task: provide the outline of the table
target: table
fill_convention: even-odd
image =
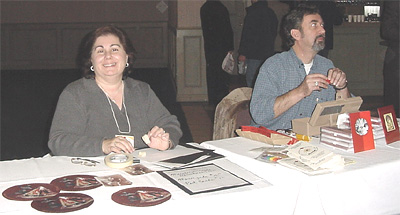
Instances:
[[[48,183],[52,180],[61,176],[76,174],[88,174],[100,176],[116,174],[120,174],[132,182],[132,185],[116,187],[100,187],[92,190],[78,191],[93,196],[94,202],[90,207],[67,214],[84,214],[133,213],[142,212],[148,214],[215,214],[219,213],[234,214],[258,213],[263,214],[387,214],[400,214],[399,198],[400,194],[400,189],[397,185],[400,178],[400,150],[378,145],[375,150],[355,154],[338,151],[334,151],[357,162],[347,166],[342,170],[328,174],[313,176],[309,176],[298,171],[275,164],[270,164],[258,161],[254,159],[258,154],[250,150],[255,148],[265,146],[265,144],[240,137],[204,142],[200,145],[213,150],[227,157],[211,162],[251,182],[254,186],[248,186],[221,191],[194,195],[189,195],[156,172],[138,176],[132,176],[120,170],[107,167],[103,161],[105,157],[95,157],[90,159],[100,161],[99,165],[93,167],[71,164],[70,157],[58,156],[46,156],[42,158],[35,158],[0,162],[0,193],[11,186],[28,183]],[[156,206],[146,207],[132,207],[120,205],[111,200],[111,195],[118,190],[138,186],[153,186],[162,188],[171,192],[172,196],[171,200]],[[30,208],[30,202],[8,200],[0,196],[0,214],[45,214]],[[141,163],[153,170],[158,171],[164,169],[151,162],[158,159],[175,156],[179,154],[192,153],[189,149],[179,146],[171,151],[162,152],[152,149],[140,150],[146,152],[150,159],[143,159]],[[139,152],[133,153],[136,157]],[[314,139],[313,144],[317,144]]]
[[[96,157],[88,158],[101,162],[94,167],[90,167],[71,163],[71,157],[55,156],[53,157],[48,155],[41,158],[35,158],[0,162],[0,193],[12,186],[30,183],[49,183],[54,179],[63,176],[78,174],[86,174],[100,176],[120,174],[132,182],[132,185],[113,187],[108,187],[102,186],[92,190],[78,191],[94,198],[94,202],[90,207],[67,214],[105,214],[118,212],[118,214],[142,212],[148,214],[205,214],[209,213],[214,214],[216,211],[234,214],[248,212],[250,206],[259,212],[265,210],[265,201],[271,201],[276,197],[265,194],[275,192],[273,187],[270,183],[224,158],[212,161],[215,164],[245,179],[253,184],[252,186],[247,186],[209,193],[190,195],[186,193],[156,172],[149,173],[144,175],[133,176],[118,169],[112,169],[104,164],[104,157]],[[111,200],[111,196],[113,193],[126,188],[144,186],[159,187],[169,191],[173,195],[170,200],[159,205],[148,207],[136,207],[124,206],[116,203]],[[0,196],[0,214],[45,214],[45,213],[34,210],[27,201],[13,201]],[[180,146],[175,149],[170,151],[163,152],[152,149],[141,150],[160,158],[174,157],[177,154],[182,154],[189,153],[190,149]],[[142,164],[155,171],[165,170],[165,168],[160,167],[144,160],[140,160]],[[282,211],[281,207],[273,206],[273,210]],[[283,209],[284,213],[289,213],[291,209],[287,210]],[[133,154],[138,156],[139,151]]]
[[[274,165],[253,159],[259,154],[251,150],[253,149],[265,146],[263,143],[240,137],[235,138],[212,141],[202,143],[206,148],[215,149],[217,153],[223,154],[230,160],[270,182],[275,187],[291,196],[296,196],[292,214],[400,214],[400,186],[397,185],[400,181],[400,149],[386,146],[381,144],[376,145],[376,149],[354,154],[329,147],[333,152],[355,161],[355,163],[345,166],[344,169],[327,174],[312,176],[307,175],[299,171],[287,168],[278,164]],[[310,142],[313,144],[319,144],[319,139],[315,138]],[[397,141],[395,145],[400,145]]]

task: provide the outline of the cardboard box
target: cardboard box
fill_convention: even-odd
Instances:
[[[337,100],[320,103],[317,104],[315,108],[311,117],[295,119],[292,120],[292,129],[294,133],[310,136],[318,136],[320,133],[320,128],[323,126],[335,126],[337,121],[338,115],[343,113],[347,113],[358,112],[359,109],[362,103],[362,97],[352,97],[350,98]]]
[[[240,136],[243,137],[257,141],[265,143],[272,145],[288,145],[292,140],[292,138],[290,137],[278,134],[271,134],[271,137],[267,137],[267,136],[249,131],[241,131],[241,129],[236,129],[236,133]]]

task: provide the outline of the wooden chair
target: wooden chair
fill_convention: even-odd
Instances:
[[[251,121],[251,118],[249,110],[249,105],[252,92],[252,88],[248,87],[240,87],[242,88],[237,88],[229,93],[226,97],[223,98],[216,108],[214,120],[213,140],[228,138],[236,136],[235,131],[238,128],[242,125],[249,125]]]

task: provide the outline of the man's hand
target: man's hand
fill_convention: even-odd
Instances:
[[[303,97],[303,98],[309,96],[312,92],[316,90],[320,91],[322,89],[320,88],[327,89],[329,84],[329,80],[325,75],[319,74],[311,74],[306,76],[301,84],[299,85],[298,90],[302,93]]]
[[[332,84],[335,88],[336,89],[342,89],[346,88],[347,84],[347,80],[346,75],[343,71],[338,68],[333,68],[328,71],[328,80],[330,80],[331,86]]]

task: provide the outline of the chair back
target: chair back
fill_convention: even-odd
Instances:
[[[249,110],[249,105],[252,92],[252,88],[248,87],[240,87],[242,88],[237,88],[232,91],[225,97],[221,101],[216,108],[214,120],[213,140],[228,138],[236,136],[234,131],[242,125],[249,125],[251,121],[251,118]]]

